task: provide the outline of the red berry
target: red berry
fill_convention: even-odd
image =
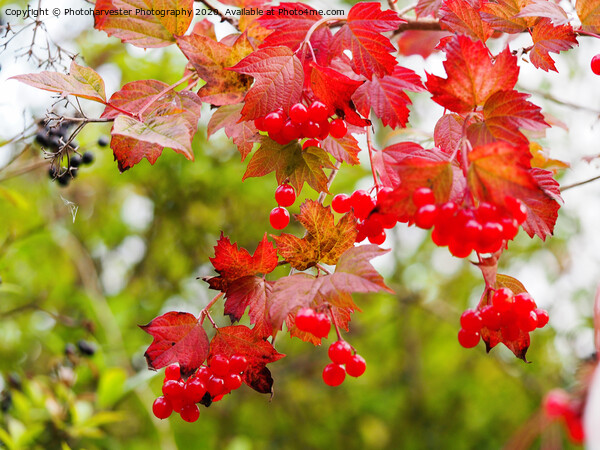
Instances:
[[[599,75],[600,75],[600,54],[598,54],[594,56],[591,61],[591,68],[594,74]]]
[[[289,184],[282,184],[276,189],[275,194],[275,199],[278,205],[285,207],[293,205],[296,199],[295,189]]]
[[[385,231],[381,230],[379,233],[375,234],[368,235],[368,239],[371,244],[380,245],[381,245],[385,242],[386,236],[386,235]]]
[[[285,208],[281,207],[276,207],[271,211],[270,216],[270,223],[272,227],[278,230],[285,228],[289,224],[290,218],[289,212]]]
[[[513,292],[508,288],[500,288],[495,291],[492,299],[492,303],[496,310],[501,313],[505,312],[512,308],[513,304]]]
[[[386,229],[390,229],[394,227],[396,223],[396,218],[393,214],[389,214],[373,213],[370,217],[371,220],[375,220],[381,224],[382,228]]]
[[[490,203],[486,202],[481,202],[477,209],[476,213],[478,220],[483,223],[494,221],[498,219],[498,212],[496,206]]]
[[[326,366],[323,371],[322,376],[325,383],[330,386],[337,386],[342,384],[345,378],[346,374],[344,367],[338,364],[331,363]]]
[[[354,210],[355,216],[360,220],[364,220],[375,207],[376,203],[366,191],[362,190],[356,190],[351,196],[351,203]]]
[[[333,138],[339,139],[343,138],[347,133],[347,127],[346,122],[342,119],[334,119],[330,124],[329,133]]]
[[[511,196],[507,196],[505,200],[507,209],[508,209],[512,216],[519,224],[521,224],[526,220],[527,216],[527,209],[523,202]]]
[[[256,119],[255,118],[254,123],[255,127],[260,131],[266,132],[267,130],[265,126],[264,117],[261,117]]]
[[[206,388],[204,384],[200,379],[196,378],[190,378],[185,385],[184,392],[186,398],[194,403],[200,402],[204,396],[206,392]]]
[[[567,414],[565,417],[566,424],[569,436],[572,442],[576,444],[582,444],[585,438],[585,434],[582,422],[582,418],[578,415],[571,414]]]
[[[308,112],[307,107],[300,103],[295,103],[290,109],[289,116],[291,121],[296,124],[300,125],[307,121],[308,117]]]
[[[338,340],[330,345],[328,351],[328,355],[332,362],[338,364],[346,364],[352,356],[352,348],[348,342],[342,340]]]
[[[238,373],[236,374],[242,373],[246,370],[248,366],[248,362],[246,358],[244,356],[240,355],[233,355],[230,359],[230,372],[233,373]]]
[[[323,103],[319,101],[315,101],[308,107],[308,115],[310,119],[316,122],[322,122],[328,119],[328,110],[327,106]]]
[[[523,292],[518,294],[513,297],[514,307],[517,314],[525,315],[529,312],[534,310],[536,307],[535,301],[533,299],[527,292]]]
[[[437,208],[435,204],[427,204],[420,207],[417,211],[415,215],[415,225],[420,228],[426,229],[430,229],[435,224],[438,212]]]
[[[452,255],[458,258],[465,258],[469,256],[473,250],[473,245],[469,242],[464,240],[462,236],[452,236],[448,243],[449,250]]]
[[[549,317],[548,312],[542,309],[535,309],[535,313],[537,317],[537,328],[542,328],[547,324],[549,320]]]
[[[321,148],[321,145],[319,141],[315,139],[307,139],[302,146],[303,150],[307,149],[307,148],[312,146],[316,147]]]
[[[331,323],[329,318],[327,314],[323,313],[316,314],[315,324],[312,333],[317,337],[322,338],[326,338],[330,331],[331,327]]]
[[[468,331],[475,332],[479,332],[483,324],[483,321],[480,315],[477,311],[470,309],[466,309],[463,313],[460,318],[460,323],[462,328]]]
[[[173,410],[174,411],[180,413],[183,407],[184,406],[188,403],[189,403],[186,398],[182,397],[169,397],[168,399],[171,403]]]
[[[481,310],[480,315],[482,319],[484,326],[491,330],[496,331],[500,329],[501,325],[501,317],[499,311],[491,305],[485,305]]]
[[[220,377],[211,376],[207,384],[207,390],[212,397],[215,397],[223,393],[224,393],[225,387],[224,379]]]
[[[354,354],[347,362],[346,365],[346,370],[347,374],[353,377],[359,377],[365,372],[366,368],[366,363],[363,357],[358,354]]]
[[[493,253],[497,251],[501,248],[503,239],[503,235],[504,231],[502,225],[496,222],[488,222],[483,225],[479,241],[479,247],[478,249],[480,253]]]
[[[349,212],[351,208],[351,197],[346,194],[338,194],[333,197],[331,205],[334,211],[341,214]]]
[[[316,137],[320,140],[322,140],[326,139],[330,132],[330,124],[326,119],[325,121],[319,122],[320,130],[320,134]]]
[[[165,380],[179,380],[181,377],[179,364],[175,363],[170,365],[166,367],[165,372]]]
[[[152,406],[152,410],[154,415],[159,419],[164,419],[168,418],[171,414],[173,410],[171,403],[168,399],[163,396],[159,396],[154,402]]]
[[[209,366],[213,374],[219,377],[225,377],[229,372],[229,360],[226,356],[219,354],[212,356]]]
[[[192,423],[198,420],[199,416],[199,411],[198,406],[194,403],[189,403],[184,406],[181,410],[180,415],[184,421]]]
[[[506,217],[501,219],[500,223],[503,229],[503,234],[502,238],[505,240],[511,240],[515,238],[518,233],[519,227],[518,222],[514,219]]]
[[[301,331],[310,332],[312,331],[316,322],[316,314],[314,310],[309,308],[301,308],[296,315],[295,322],[296,325]]]
[[[167,380],[163,385],[162,390],[163,394],[168,397],[182,397],[184,393],[184,386],[182,382],[174,380]]]
[[[430,205],[435,204],[435,196],[432,190],[426,187],[421,187],[423,188],[419,188],[413,192],[412,197],[413,202],[417,208],[419,208],[425,205]]]
[[[288,143],[293,140],[298,140],[301,136],[301,129],[296,125],[292,122],[288,120],[284,124],[280,132],[282,138],[282,142]]]
[[[232,391],[238,389],[242,384],[242,379],[240,375],[236,373],[231,373],[224,379],[225,385],[225,389],[228,391]]]
[[[264,126],[266,130],[269,134],[276,134],[280,132],[284,124],[285,119],[281,112],[273,112],[266,115],[264,119]]]
[[[321,127],[319,123],[311,120],[305,122],[302,127],[302,132],[306,137],[313,138],[317,138],[320,136],[321,132]]]
[[[463,226],[463,233],[464,240],[470,243],[474,244],[478,242],[480,238],[481,234],[482,227],[480,223],[475,219],[468,219]]]
[[[568,413],[570,400],[569,396],[564,390],[560,389],[555,389],[548,392],[545,397],[543,401],[543,407],[544,411],[549,418],[556,419],[560,418]]]
[[[470,348],[475,347],[479,343],[480,337],[479,332],[474,332],[465,330],[461,328],[458,333],[458,340],[460,345],[465,348]]]
[[[201,365],[198,369],[194,375],[195,378],[197,378],[205,384],[207,383],[210,376],[210,372],[207,366]]]
[[[518,325],[521,330],[525,332],[531,332],[537,328],[537,316],[534,311],[530,311],[523,315],[518,316]]]

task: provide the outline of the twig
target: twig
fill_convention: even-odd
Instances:
[[[338,171],[341,166],[341,162],[337,161],[334,168],[330,174],[328,178],[327,185],[328,191],[333,181]],[[318,202],[322,204],[324,200],[327,195],[325,192],[321,192],[318,198]]]
[[[415,9],[417,5],[417,3],[413,3],[400,10],[397,11],[399,16],[402,18],[407,13]]]
[[[576,104],[566,101],[558,99],[550,94],[533,89],[522,88],[523,90],[535,95],[541,96],[541,97],[556,103],[570,108],[587,111],[595,114],[600,116],[600,111],[586,106]]]
[[[200,312],[199,316],[200,324],[202,324],[203,323],[205,318],[208,317],[210,322],[212,323],[215,328],[217,328],[216,325],[210,316],[209,313],[210,308],[223,296],[223,292],[221,292],[213,298]]]
[[[600,175],[599,175],[592,178],[578,182],[568,185],[561,187],[561,192],[565,191],[572,188],[586,184],[597,180],[600,179]]]

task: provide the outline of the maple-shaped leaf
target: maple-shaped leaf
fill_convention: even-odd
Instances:
[[[552,59],[549,52],[557,53],[568,50],[578,44],[575,34],[570,24],[555,26],[549,18],[541,18],[535,25],[531,33],[534,45],[530,52],[530,61],[535,67],[545,71],[552,70],[558,72]]]
[[[480,10],[480,16],[486,22],[495,30],[510,33],[519,33],[525,30],[533,24],[533,20],[517,16],[528,3],[529,5],[530,0],[496,0],[494,1],[485,1]]]
[[[600,33],[600,0],[576,0],[575,7],[577,15],[581,22],[581,27],[583,31],[594,33]]]
[[[193,8],[194,0],[96,0],[94,14],[95,28],[104,31],[110,36],[116,37],[137,47],[148,48],[164,47],[175,42],[175,37],[185,34],[193,18]]]
[[[272,243],[268,241],[266,233],[252,256],[245,248],[238,248],[236,243],[231,243],[228,237],[225,237],[222,232],[215,248],[215,256],[209,259],[218,273],[219,277],[208,277],[204,279],[209,285],[211,289],[220,290],[225,293],[229,286],[238,279],[259,274],[268,274],[274,270],[278,262],[277,253]]]
[[[311,88],[317,98],[328,106],[331,114],[335,113],[342,117],[349,123],[359,127],[369,126],[371,122],[363,118],[358,115],[352,97],[357,89],[363,84],[363,81],[354,80],[339,72],[328,67],[323,67],[311,62]]]
[[[549,18],[553,24],[557,26],[569,23],[570,19],[564,9],[556,3],[545,0],[533,0],[525,6],[524,6],[516,16],[517,18],[524,17],[529,18],[530,24],[532,24],[539,18]]]
[[[524,230],[532,237],[537,234],[543,241],[547,236],[552,234],[561,200],[557,182],[552,177],[552,173],[541,169],[531,169],[530,164],[531,155],[527,147],[515,147],[505,142],[495,142],[486,145],[474,148],[469,154],[468,184],[472,194],[480,201],[487,201],[502,206],[506,205],[506,197],[511,196],[520,200],[525,204],[528,213],[526,222],[522,225]]]
[[[402,23],[407,22],[399,18],[398,14],[390,9],[382,11],[380,3],[372,2],[361,2],[354,5],[350,10],[347,16],[346,24],[341,27],[333,37],[331,50],[336,53],[341,54],[348,49],[352,54],[351,65],[355,72],[363,75],[370,79],[375,75],[382,77],[391,73],[396,63],[396,58],[389,53],[396,51],[387,37],[381,34],[382,32],[393,31]]]
[[[417,18],[420,18],[428,16],[436,16],[442,4],[442,0],[418,0],[418,1],[415,7],[415,11]]]
[[[198,368],[206,359],[209,345],[207,334],[195,316],[189,313],[172,311],[154,319],[148,324],[140,327],[155,338],[144,354],[150,369],[156,370],[174,363],[179,363],[182,375],[188,376]]]
[[[269,370],[266,368],[266,364],[274,362],[286,356],[277,352],[271,344],[253,330],[243,325],[230,326],[218,328],[210,344],[209,360],[212,356],[219,354],[228,358],[234,355],[240,355],[245,357],[248,362],[248,367],[241,378],[248,386],[261,393],[272,393],[272,387],[273,381]]]
[[[224,105],[220,107],[214,112],[207,126],[207,132],[208,138],[220,129],[224,128],[225,134],[233,140],[241,155],[242,162],[252,150],[255,143],[259,141],[261,136],[255,126],[253,121],[241,121],[241,116],[242,104]]]
[[[424,30],[408,30],[401,33],[401,34],[397,41],[398,51],[399,54],[405,56],[419,55],[426,58],[432,54],[436,49],[441,39],[452,35],[446,31]]]
[[[236,73],[225,69],[234,65],[253,51],[252,46],[248,40],[246,34],[243,34],[236,39],[235,43],[231,46],[218,42],[209,37],[197,34],[193,34],[177,38],[178,46],[196,70],[198,76],[207,83],[197,92],[202,101],[216,105],[236,104],[241,102],[252,83],[252,79],[247,75]]]
[[[307,33],[314,24],[323,17],[311,7],[303,3],[295,2],[283,2],[278,5],[270,7],[256,20],[261,26],[270,30],[274,30],[263,42],[259,47],[263,48],[283,45],[289,48],[295,52],[306,37]],[[330,36],[332,35],[330,30],[327,26],[323,26],[316,29],[311,37],[311,42],[317,42],[324,38],[323,34]]]
[[[444,0],[438,14],[440,22],[443,28],[456,33],[464,34],[478,40],[484,42],[493,34],[493,30],[489,24],[483,21],[479,13],[481,6],[480,0]]]
[[[249,311],[250,322],[255,325],[253,331],[264,338],[273,334],[273,329],[270,317],[270,294],[273,282],[267,281],[261,277],[251,276],[247,276],[238,279],[231,283],[227,289],[225,297],[224,313],[229,316],[232,322],[240,320],[248,307]]]
[[[444,66],[448,78],[443,78],[427,73],[427,79],[426,86],[432,94],[432,99],[442,106],[452,111],[460,113],[472,111],[478,106],[482,106],[491,95],[502,90],[511,90],[516,83],[519,71],[517,64],[517,59],[507,48],[496,57],[493,64],[487,47],[480,41],[473,41],[464,35],[456,35],[445,45],[446,59]]]
[[[301,223],[306,230],[306,234],[302,239],[290,234],[284,233],[279,236],[273,236],[277,246],[278,253],[294,268],[298,270],[306,270],[320,262],[331,265],[335,265],[342,254],[354,245],[358,232],[356,226],[356,221],[352,213],[347,213],[335,224],[334,217],[330,207],[325,207],[316,201],[308,200],[300,206],[300,214],[295,215],[296,220]]]
[[[271,319],[275,329],[280,329],[289,314],[294,313],[300,308],[323,304],[325,301],[334,305],[339,301],[343,301],[338,307],[347,307],[348,297],[344,294],[374,292],[383,291],[392,292],[385,284],[382,277],[375,269],[369,261],[388,252],[375,245],[361,245],[347,250],[339,259],[334,274],[317,277],[304,273],[300,273],[281,278],[274,283],[271,301]]]
[[[287,180],[295,189],[299,195],[305,182],[318,192],[328,192],[327,183],[327,177],[322,168],[334,168],[327,153],[322,149],[315,147],[309,147],[303,150],[297,140],[284,145],[279,144],[266,136],[261,136],[260,146],[253,155],[243,176],[243,180],[249,177],[261,177],[275,171],[277,181],[280,185]]]
[[[418,75],[411,70],[400,66],[396,66],[392,74],[379,78],[375,76],[357,89],[352,98],[359,113],[367,118],[370,110],[373,109],[375,115],[381,119],[384,126],[389,126],[392,128],[405,127],[408,120],[409,113],[408,106],[412,102],[403,90],[420,91],[424,91],[424,88]]]
[[[511,90],[497,92],[489,97],[483,108],[483,121],[470,125],[466,133],[473,146],[484,145],[499,140],[508,142],[516,146],[527,145],[529,140],[518,130],[521,128],[529,130],[542,130],[549,126],[545,121],[540,108],[532,103],[526,100],[530,95]]]
[[[360,147],[358,145],[358,141],[348,132],[343,138],[335,138],[330,135],[321,142],[321,148],[326,152],[333,156],[338,161],[353,165],[359,164],[358,155],[360,151]]]
[[[68,75],[57,72],[45,71],[35,74],[27,74],[19,75],[9,78],[17,80],[34,87],[45,90],[58,93],[62,96],[72,95],[83,98],[103,103],[106,103],[106,98],[104,81],[97,72],[88,67],[80,66],[73,59]]]
[[[283,108],[285,112],[289,112],[289,108],[300,100],[304,81],[304,72],[301,62],[289,48],[284,46],[277,46],[257,50],[229,69],[238,73],[252,76],[255,80],[253,85],[246,95],[244,101],[244,106],[241,113],[244,120],[251,120],[261,117],[279,108]]]

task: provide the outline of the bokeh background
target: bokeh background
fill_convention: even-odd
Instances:
[[[96,162],[79,170],[79,175],[66,189],[51,181],[32,133],[15,143],[9,140],[43,116],[57,99],[49,94],[7,79],[11,76],[40,70],[38,61],[23,54],[32,37],[30,26],[0,52],[0,448],[21,449],[286,449],[475,449],[516,448],[534,435],[533,448],[571,448],[559,424],[541,428],[540,404],[545,393],[555,387],[576,389],[578,365],[593,353],[592,305],[600,268],[599,205],[600,181],[566,191],[554,237],[544,243],[521,233],[502,258],[500,271],[518,278],[550,314],[550,326],[534,333],[526,365],[502,347],[487,355],[482,345],[468,351],[459,346],[456,339],[461,311],[476,304],[484,286],[477,268],[433,246],[426,232],[399,224],[383,246],[393,252],[374,262],[396,294],[362,295],[355,299],[364,312],[355,315],[347,338],[367,360],[367,374],[332,389],[320,380],[331,339],[319,348],[281,334],[274,346],[288,357],[271,365],[276,391],[272,400],[245,387],[201,412],[200,421],[189,425],[176,416],[163,422],[152,417],[151,403],[160,393],[162,374],[148,371],[143,355],[152,338],[137,327],[169,309],[198,313],[213,295],[198,277],[213,274],[208,259],[221,231],[252,252],[269,227],[268,218],[276,185],[274,175],[241,181],[245,166],[232,143],[221,132],[206,142],[206,125],[211,113],[206,107],[194,143],[195,163],[167,149],[153,167],[146,161],[120,175],[109,148],[99,147],[98,138],[109,135],[109,125],[91,123],[78,137],[80,147],[94,154]],[[568,162],[572,167],[559,173],[561,184],[567,185],[598,174],[598,159],[584,157],[600,154],[600,79],[591,73],[588,62],[600,49],[597,40],[580,38],[580,47],[557,57],[559,74],[539,72],[521,60],[520,89],[531,93],[555,127],[536,139],[555,158]],[[180,78],[186,61],[176,48],[139,50],[93,29],[92,17],[49,18],[35,39],[42,61],[47,37],[51,53],[56,43],[104,76],[109,95],[127,82],[146,78],[172,83]],[[433,127],[443,111],[425,94],[412,95],[411,128],[393,132],[376,124],[377,147],[408,139],[430,146]],[[332,187],[333,194],[371,186],[367,157],[362,167],[343,167]],[[443,75],[441,54],[424,59],[420,56],[400,57],[403,64],[424,76],[425,71]],[[28,23],[1,16],[6,7],[25,7],[26,2],[0,0],[0,19],[18,27]],[[42,6],[91,7],[86,1],[42,1]],[[310,2],[313,7],[349,9],[352,3]],[[100,114],[97,106],[83,100],[82,107],[91,118]],[[213,310],[220,323],[226,325],[219,302]],[[226,25],[218,25],[219,38],[233,31]],[[38,168],[14,177],[14,169],[27,169],[35,164]],[[502,41],[491,44],[497,50],[508,43]],[[302,233],[293,223],[287,231]],[[510,42],[511,48],[519,48],[520,40]],[[302,195],[315,198],[307,187]],[[299,200],[290,212],[298,212]]]

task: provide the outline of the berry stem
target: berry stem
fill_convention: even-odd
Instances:
[[[223,292],[221,292],[213,298],[200,312],[199,316],[200,324],[203,324],[205,317],[208,317],[210,321],[216,329],[216,325],[210,316],[209,313],[210,308],[223,296]]]
[[[371,127],[367,127],[367,143],[369,155],[370,164],[373,177],[374,181],[374,185],[377,191],[379,190],[379,184],[376,173],[375,167],[373,163],[373,157],[372,136]]]
[[[316,268],[321,271],[328,275],[331,275],[331,272],[321,265],[320,264],[316,264]]]
[[[597,180],[600,179],[600,175],[599,175],[586,180],[585,180],[561,187],[561,192],[565,191],[565,190],[580,186]]]
[[[333,313],[331,305],[328,305],[329,313],[337,335],[339,341],[343,340],[343,338],[340,331],[334,314]]]
[[[341,166],[341,162],[337,161],[334,166],[334,168],[330,174],[328,178],[327,185],[328,190],[333,182]],[[322,205],[327,195],[327,193],[323,192],[321,192],[318,198],[318,202]],[[305,237],[306,235],[308,233],[305,233]]]

